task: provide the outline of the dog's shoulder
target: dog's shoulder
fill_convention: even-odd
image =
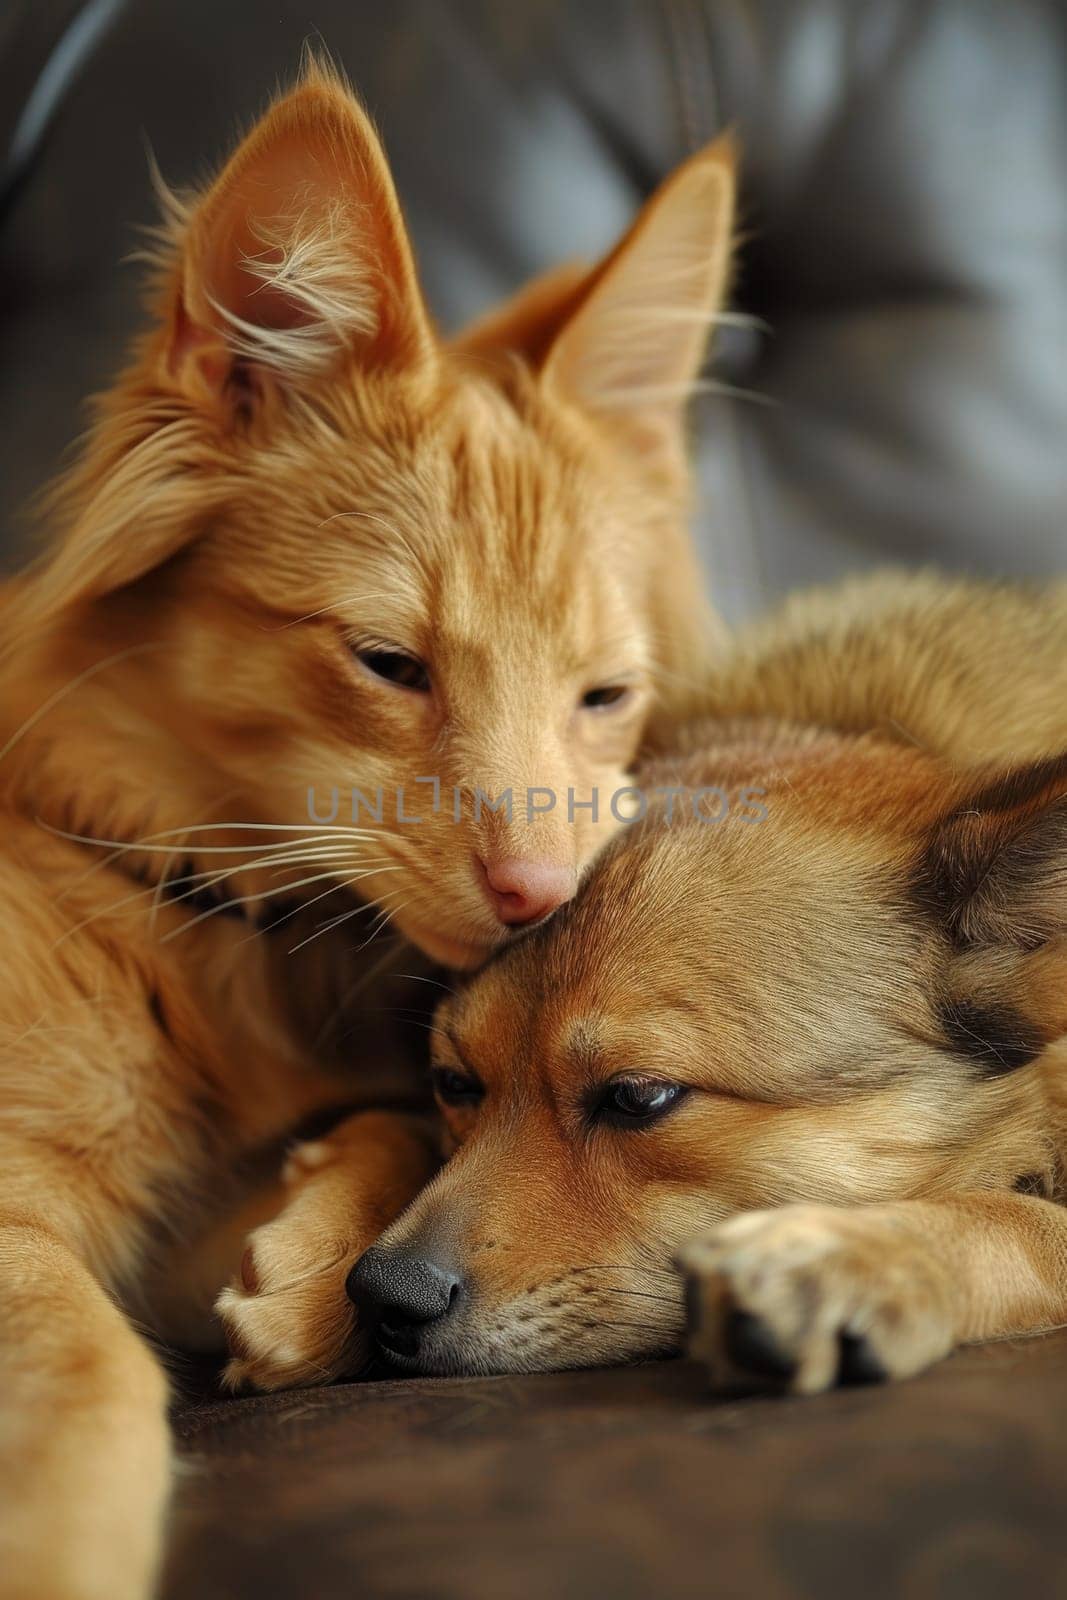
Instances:
[[[709,695],[709,709],[715,716],[770,716],[852,732],[877,732],[967,766],[1037,760],[1067,749],[1067,581],[1024,584],[947,579],[936,574],[884,572],[791,597],[781,607],[738,632]]]

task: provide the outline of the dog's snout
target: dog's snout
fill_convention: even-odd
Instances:
[[[414,1354],[422,1327],[447,1316],[462,1294],[462,1279],[452,1268],[425,1256],[394,1249],[372,1247],[361,1256],[349,1273],[346,1283],[347,1294],[362,1315],[375,1327],[379,1343],[389,1352],[406,1355]]]

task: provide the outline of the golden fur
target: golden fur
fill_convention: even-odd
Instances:
[[[812,1392],[843,1376],[908,1375],[960,1342],[1048,1327],[1067,1316],[1067,1042],[1067,584],[1028,589],[882,577],[796,600],[739,638],[708,694],[713,717],[674,731],[675,754],[641,770],[645,790],[724,788],[732,798],[762,796],[764,821],[746,803],[712,826],[676,796],[669,826],[666,799],[608,848],[571,906],[494,958],[439,1008],[433,1040],[438,1092],[458,1153],[370,1252],[400,1282],[407,1262],[430,1259],[461,1283],[453,1310],[403,1339],[395,1358],[417,1371],[462,1372],[600,1363],[676,1348],[684,1326],[678,1252],[690,1271],[694,1348],[720,1376],[763,1374]],[[660,1118],[629,1116],[616,1097],[675,1094]]]
[[[8,944],[0,1005],[0,1592],[6,1600],[141,1600],[152,1588],[168,1474],[163,1371],[138,1326],[190,1343],[211,1341],[213,1296],[237,1272],[223,1310],[236,1354],[231,1376],[277,1383],[319,1378],[358,1358],[341,1288],[347,1266],[433,1170],[435,1144],[418,1117],[365,1114],[279,1168],[284,1139],[311,1116],[412,1091],[380,1018],[392,1002],[360,948],[387,919],[434,958],[469,966],[506,937],[478,874],[497,857],[534,854],[577,878],[610,830],[610,818],[435,814],[418,777],[438,776],[446,790],[613,787],[651,721],[680,715],[713,638],[685,528],[683,409],[728,272],[733,180],[727,146],[696,155],[650,202],[618,249],[596,268],[552,275],[453,344],[440,341],[426,313],[388,169],[367,118],[335,75],[316,65],[258,124],[206,195],[170,201],[159,247],[153,321],[128,370],[102,401],[84,454],[51,505],[59,536],[47,558],[4,592],[0,673],[0,794]],[[381,826],[313,823],[307,801],[334,788],[387,795]],[[315,1253],[317,1298],[292,1289],[295,1266]],[[393,802],[402,786],[419,826],[402,825]],[[582,698],[605,685],[621,691],[601,710]]]

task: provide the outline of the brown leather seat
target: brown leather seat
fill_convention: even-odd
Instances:
[[[1067,1498],[1067,1334],[962,1352],[938,1370],[897,1387],[849,1389],[816,1399],[709,1401],[699,1372],[681,1362],[610,1371],[477,1380],[410,1380],[193,1406],[177,1417],[183,1472],[164,1600],[596,1600],[998,1600],[1009,1595],[1061,1595],[1067,1585],[1063,1508]]]

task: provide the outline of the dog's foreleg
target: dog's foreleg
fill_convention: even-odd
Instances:
[[[816,1392],[852,1378],[903,1378],[923,1369],[958,1345],[1047,1330],[1067,1322],[1067,1210],[1049,1201],[1012,1192],[978,1191],[859,1208],[795,1205],[733,1217],[681,1253],[689,1285],[691,1351],[721,1381],[759,1376],[801,1392]]]
[[[349,1269],[441,1165],[437,1122],[402,1113],[371,1111],[349,1117],[324,1138],[295,1146],[285,1166],[286,1202],[276,1217],[250,1232],[236,1281],[221,1294],[217,1306],[233,1356],[226,1373],[231,1384],[269,1389],[317,1384],[358,1369],[365,1357],[364,1343],[344,1287]]]

